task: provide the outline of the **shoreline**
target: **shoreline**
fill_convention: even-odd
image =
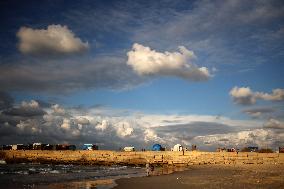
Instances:
[[[224,188],[237,189],[241,188],[264,189],[272,188],[277,189],[283,188],[284,184],[284,164],[208,164],[204,165],[176,166],[161,166],[155,167],[150,176],[146,176],[146,169],[141,166],[141,172],[136,175],[123,175],[105,177],[93,179],[94,178],[81,179],[59,182],[54,182],[47,184],[42,183],[34,187],[40,189],[57,188],[94,188],[111,189],[109,188],[120,189],[134,188],[136,189],[153,188],[162,189],[173,188],[178,189],[189,188],[193,189],[197,188],[216,189]]]
[[[212,152],[190,151],[179,152],[165,151],[160,152],[154,151],[146,151],[124,152],[99,150],[91,151],[51,151],[36,150],[32,151],[1,151],[0,155],[8,164],[25,162],[23,163],[58,164],[89,165],[107,166],[118,165],[137,167],[144,167],[147,163],[156,166],[150,177],[133,177],[129,179],[122,178],[113,181],[119,185],[113,187],[118,189],[133,188],[141,189],[144,188],[153,188],[154,185],[156,189],[177,188],[213,188],[211,189],[227,188],[236,189],[249,187],[250,188],[280,188],[277,184],[277,182],[284,185],[284,153],[269,153],[241,152],[237,153],[233,152]],[[256,173],[261,173],[258,177],[254,178],[251,169]],[[271,175],[275,170],[279,176]],[[190,169],[179,173],[178,169],[183,170]],[[244,182],[249,179],[251,182]],[[280,166],[283,170],[278,170]],[[270,179],[265,180],[266,176]],[[231,178],[227,175],[233,175]],[[266,183],[261,182],[263,179]],[[270,182],[274,180],[276,183]]]
[[[165,189],[185,189],[187,188],[196,189],[204,188],[209,189],[228,189],[226,188],[235,189],[243,188],[262,189],[271,189],[269,188],[278,189],[283,188],[284,184],[284,165],[257,165],[251,164],[245,165],[192,165],[188,167],[188,170],[182,171],[178,171],[171,174],[156,176],[143,177],[124,178],[115,180],[117,185],[112,189],[125,189],[129,188],[144,189],[148,188]]]
[[[116,179],[123,178],[145,176],[145,169],[138,167],[116,166],[100,166],[84,165],[80,166],[76,165],[61,165],[39,164],[8,164],[4,165],[0,165],[1,178],[0,182],[7,188],[11,189],[18,188],[18,189],[23,188],[31,187],[39,189],[58,188],[88,188],[102,185],[103,186],[108,186],[108,188],[112,188],[115,184],[114,180]]]
[[[179,165],[184,166],[210,164],[276,164],[284,164],[284,153],[272,153],[238,152],[212,152],[190,151],[179,152],[167,151],[141,151],[129,152],[107,151],[103,150],[85,151],[78,150],[72,151],[59,151],[37,150],[21,151],[11,150],[9,151],[0,151],[0,159],[4,159],[8,163],[37,163],[60,164],[69,164],[92,165],[109,165],[144,166],[148,163],[154,165],[160,166],[167,165]]]

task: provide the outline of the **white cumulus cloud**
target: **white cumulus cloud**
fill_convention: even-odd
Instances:
[[[55,25],[50,25],[45,29],[36,29],[25,27],[21,27],[18,32],[17,35],[20,41],[18,47],[21,52],[25,54],[60,54],[77,53],[85,51],[89,48],[88,42],[82,42],[81,38],[76,37],[74,33],[70,30],[69,30],[67,26]]]
[[[102,122],[97,124],[95,127],[97,130],[105,131],[109,126],[109,122],[106,120],[102,120]]]
[[[269,93],[257,92],[255,94],[256,98],[259,98],[264,100],[279,101],[284,100],[284,89],[274,89],[270,95]]]
[[[210,76],[209,70],[205,67],[199,67],[191,62],[195,57],[194,52],[187,49],[186,47],[182,46],[179,47],[179,52],[158,52],[140,44],[134,43],[132,49],[127,53],[128,59],[127,64],[131,66],[136,73],[140,75],[156,75],[175,76],[190,80],[197,81],[208,80]]]
[[[164,141],[162,138],[158,137],[158,136],[154,130],[150,129],[146,129],[144,132],[144,141],[147,142],[159,142],[163,143]]]
[[[253,129],[255,130],[246,131],[242,131],[223,134],[219,134],[202,136],[198,136],[193,139],[194,142],[199,144],[200,145],[205,145],[219,147],[246,147],[250,145],[255,145],[261,148],[267,147],[268,146],[272,146],[275,140],[279,140],[283,141],[283,140],[279,138],[282,136],[270,130],[260,129]]]
[[[234,98],[233,99],[236,103],[244,105],[255,104],[256,100],[256,99],[253,93],[249,87],[235,87],[230,91],[230,95]]]
[[[273,89],[272,93],[270,95],[269,93],[257,92],[252,91],[249,87],[237,87],[237,86],[232,89],[231,90],[229,93],[233,99],[235,103],[244,105],[248,105],[255,104],[257,99],[260,99],[268,101],[280,101],[284,100],[284,89]]]
[[[26,101],[22,101],[21,106],[23,108],[29,108],[34,109],[39,108],[39,103],[37,101],[33,100],[29,101],[31,102]]]
[[[116,131],[118,136],[122,138],[128,136],[129,136],[133,133],[134,129],[132,128],[128,122],[120,122],[115,126],[117,126],[117,130]]]
[[[66,113],[64,107],[63,109],[60,105],[56,104],[54,105],[51,106],[51,107],[53,111],[54,114],[63,115]]]
[[[71,126],[70,120],[66,118],[64,118],[63,121],[62,125],[61,123],[61,128],[66,129],[64,130],[69,130]]]
[[[78,117],[77,119],[76,117],[76,122],[79,124],[84,125],[88,125],[90,123],[88,119],[84,117]]]

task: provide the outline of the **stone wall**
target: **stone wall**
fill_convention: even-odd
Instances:
[[[128,152],[106,151],[102,150],[92,151],[83,151],[79,150],[73,151],[40,151],[33,150],[29,151],[19,150],[11,150],[7,151],[1,151],[1,155],[8,163],[19,162],[29,162],[52,163],[98,164],[109,165],[115,164],[134,165],[142,165],[148,162],[154,164],[186,165],[201,164],[284,164],[284,153],[270,153],[238,152],[240,153],[232,152],[202,152],[196,151],[174,152],[171,151],[157,152],[148,151],[144,152]]]

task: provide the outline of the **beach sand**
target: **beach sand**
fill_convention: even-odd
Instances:
[[[122,179],[116,180],[117,186],[113,187],[116,189],[186,189],[254,189],[284,189],[284,165],[260,165],[248,164],[246,165],[196,165],[190,166],[188,170],[180,172],[176,172],[171,174],[165,175],[134,178]]]

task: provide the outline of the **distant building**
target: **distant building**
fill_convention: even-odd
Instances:
[[[223,147],[224,148],[220,148],[220,147],[215,150],[218,152],[226,152],[227,150],[227,149]]]
[[[47,144],[43,144],[42,146],[42,150],[56,150],[56,149],[55,145]]]
[[[124,147],[124,149],[123,150],[127,152],[135,151],[135,148],[133,147]]]
[[[33,143],[33,150],[41,150],[42,148],[42,144],[40,143]]]
[[[250,146],[251,147],[248,147],[249,152],[258,152],[258,147],[254,147]]]
[[[98,150],[98,146],[94,144],[84,144],[83,146],[83,150]]]
[[[55,148],[57,149],[55,150],[76,150],[76,146],[75,145],[63,144],[57,144]]]
[[[17,150],[17,145],[12,145],[12,150]]]
[[[12,145],[2,145],[2,150],[12,150]]]
[[[76,150],[76,146],[74,145],[68,145],[67,150]]]
[[[234,148],[231,148],[227,149],[227,152],[236,152],[238,151]]]

